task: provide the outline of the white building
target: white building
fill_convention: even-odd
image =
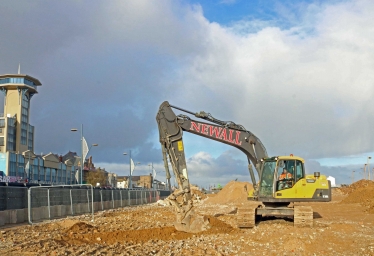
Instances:
[[[327,179],[328,180],[331,182],[331,187],[336,187],[335,178],[331,176],[328,176]]]
[[[128,184],[127,180],[122,180],[124,181],[117,181],[117,188],[128,188]]]

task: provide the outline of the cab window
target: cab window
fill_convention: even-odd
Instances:
[[[296,169],[295,171],[296,164],[295,160],[280,160],[279,162],[278,160],[277,171],[277,191],[285,189],[292,188],[295,182],[295,177]]]
[[[297,160],[296,163],[296,182],[304,177],[304,170],[303,165],[301,161]]]

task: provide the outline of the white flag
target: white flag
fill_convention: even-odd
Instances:
[[[77,184],[79,180],[79,171],[76,171],[75,177],[76,181]]]
[[[82,150],[83,148],[82,152],[83,150],[82,154],[83,152],[82,166],[84,166],[84,162],[88,153],[89,150],[88,147],[87,143],[84,137],[82,139]]]
[[[156,177],[156,173],[157,174],[155,169],[154,168],[152,169],[153,175],[153,179],[157,178]]]
[[[29,162],[27,162],[27,163],[24,170],[24,174],[25,178],[23,179],[28,179],[29,177],[28,172],[29,174],[30,170]]]
[[[130,159],[131,164],[130,168],[131,172],[131,176],[135,168],[135,165],[132,159]]]

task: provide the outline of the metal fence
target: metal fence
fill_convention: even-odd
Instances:
[[[9,210],[20,209],[27,208],[27,188],[25,187],[16,187],[0,186],[0,211]]]
[[[22,213],[21,211],[25,210],[25,221],[27,218],[30,224],[36,221],[60,218],[70,216],[85,214],[92,214],[93,220],[93,213],[101,210],[112,209],[134,205],[138,205],[156,202],[157,200],[165,198],[170,195],[170,191],[150,190],[138,189],[140,190],[118,189],[96,189],[89,185],[65,186],[37,186],[28,188],[26,187],[0,187],[0,211],[13,210],[17,210],[18,218]]]
[[[33,220],[39,220],[57,218],[78,214],[88,213],[92,212],[92,220],[94,220],[93,193],[93,189],[92,185],[87,185],[82,188],[81,185],[74,185],[68,186],[62,185],[60,186],[50,186],[30,187],[28,191],[28,220],[30,224],[33,224]]]

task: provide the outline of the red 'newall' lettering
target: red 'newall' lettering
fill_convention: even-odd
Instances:
[[[232,142],[227,140],[227,136],[226,129],[223,129],[223,130],[220,136],[219,135],[219,139],[221,139],[225,141]]]
[[[202,124],[201,131],[201,133],[208,135],[208,129],[212,127],[211,126],[206,124]]]
[[[230,132],[229,135],[229,139],[227,139],[231,142],[233,142],[232,136],[233,134],[233,130],[230,129],[229,132]]]
[[[238,131],[217,127],[211,125],[192,122],[191,121],[191,125],[190,130],[193,131],[199,132],[199,133],[207,135],[211,137],[215,137],[217,139],[221,140],[238,145],[241,145],[242,143],[240,140],[239,142],[240,134],[242,132]],[[233,135],[234,131],[236,132],[235,137],[235,139],[233,139]]]
[[[200,123],[196,124],[195,122],[191,122],[191,126],[190,130],[196,129],[195,130],[199,132],[200,132]]]
[[[210,134],[208,135],[213,136],[211,135],[215,134],[215,137],[218,138],[220,133],[221,133],[222,128],[216,127],[211,126],[210,129]]]
[[[240,145],[243,143],[240,141],[239,142],[239,137],[241,132],[240,131],[236,131],[236,137],[235,144]]]

